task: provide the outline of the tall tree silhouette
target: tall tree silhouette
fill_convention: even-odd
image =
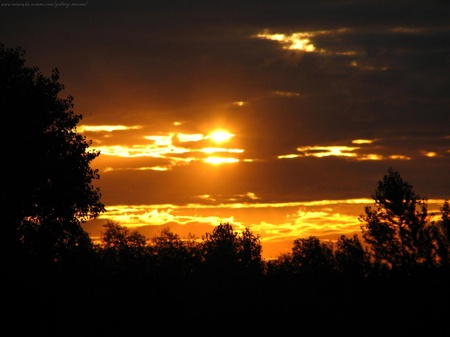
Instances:
[[[87,150],[92,143],[76,132],[76,126],[83,117],[73,112],[73,100],[71,96],[62,99],[60,95],[64,87],[59,81],[58,68],[54,69],[50,77],[44,76],[37,67],[29,67],[25,65],[24,52],[21,47],[7,48],[0,43],[0,110],[5,127],[12,131],[2,133],[0,143],[3,161],[1,176],[0,204],[2,208],[1,240],[0,245],[8,256],[23,247],[27,253],[47,258],[51,261],[60,260],[69,252],[91,245],[89,235],[81,228],[81,223],[105,211],[100,192],[93,184],[94,180],[99,179],[99,172],[90,167],[90,162],[99,156],[99,152]]]
[[[394,270],[409,272],[412,267],[421,266],[433,266],[435,260],[434,255],[433,236],[427,211],[427,199],[421,199],[410,184],[403,180],[398,172],[389,167],[387,174],[379,182],[373,198],[375,202],[375,210],[370,206],[365,207],[365,214],[359,218],[364,224],[361,228],[365,242],[369,244],[376,262],[383,264]]]

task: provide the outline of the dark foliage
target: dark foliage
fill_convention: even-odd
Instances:
[[[90,162],[97,157],[100,153],[87,151],[90,143],[82,136],[76,132],[76,126],[82,117],[73,113],[72,97],[62,98],[58,96],[64,88],[58,81],[59,77],[58,69],[54,70],[50,78],[46,77],[35,67],[26,67],[24,57],[24,51],[20,48],[9,49],[0,44],[0,110],[5,128],[13,129],[15,133],[3,132],[0,140],[0,144],[3,160],[1,178],[0,204],[2,208],[3,221],[0,227],[1,255],[4,259],[13,255],[17,258],[21,252],[41,260],[53,261],[69,258],[90,246],[90,239],[79,223],[95,216],[104,211],[99,190],[93,187],[92,181],[99,178],[98,172],[90,168]]]

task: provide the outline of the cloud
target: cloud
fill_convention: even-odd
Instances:
[[[249,228],[253,233],[261,236],[264,256],[268,258],[275,257],[279,254],[289,252],[295,239],[316,236],[323,240],[335,241],[342,235],[351,236],[355,234],[361,234],[361,224],[358,214],[363,214],[365,206],[373,205],[374,200],[367,198],[343,200],[321,200],[310,202],[282,203],[262,205],[258,203],[207,205],[202,203],[183,206],[178,206],[169,204],[151,205],[138,205],[134,206],[124,205],[109,206],[107,214],[102,215],[101,220],[95,220],[83,226],[94,236],[100,235],[100,224],[107,219],[115,221],[120,224],[139,231],[150,238],[158,234],[162,228],[167,227],[184,237],[192,234],[199,238],[212,231],[214,227],[221,223],[228,222],[234,226],[237,231]],[[443,206],[444,199],[429,200],[429,211],[440,214],[439,207]],[[252,192],[246,195],[253,199]]]

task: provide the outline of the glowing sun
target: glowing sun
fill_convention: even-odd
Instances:
[[[215,142],[219,143],[224,142],[228,140],[234,136],[234,135],[226,131],[222,130],[216,130],[210,134],[211,139]]]

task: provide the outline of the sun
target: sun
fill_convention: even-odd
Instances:
[[[235,135],[223,130],[215,130],[217,131],[213,131],[210,135],[210,137],[214,142],[218,143],[221,143],[226,141],[233,137]]]

